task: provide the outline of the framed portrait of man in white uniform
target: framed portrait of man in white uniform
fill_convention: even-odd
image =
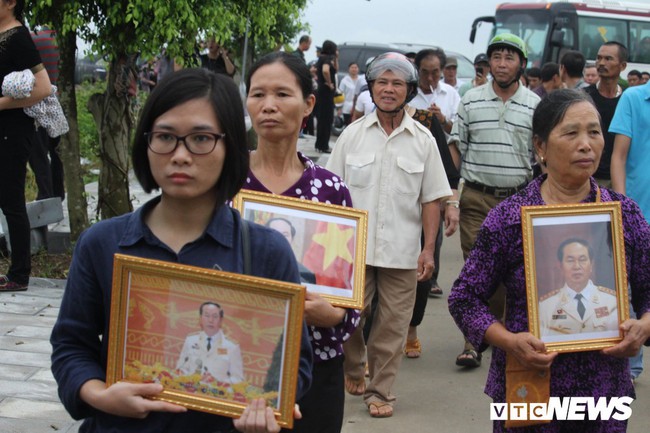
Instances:
[[[279,424],[284,427],[292,427],[303,321],[305,288],[296,284],[162,261],[115,254],[114,265],[107,372],[107,385],[120,381],[139,383],[161,383],[163,392],[151,398],[167,401],[192,409],[237,418],[254,398],[264,398],[275,413]]]
[[[571,352],[589,350],[597,350],[612,346],[622,340],[623,335],[619,325],[629,317],[629,307],[624,244],[620,206],[618,202],[567,205],[537,206],[522,207],[522,224],[529,326],[530,332],[543,341],[549,351]]]

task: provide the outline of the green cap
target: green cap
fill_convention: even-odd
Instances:
[[[498,48],[506,47],[511,48],[515,50],[519,53],[523,60],[527,59],[527,54],[526,43],[519,37],[513,34],[507,33],[502,33],[493,37],[488,46],[487,54],[489,58],[493,51]]]

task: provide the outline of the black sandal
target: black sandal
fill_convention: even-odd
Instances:
[[[477,352],[476,350],[470,349],[465,349],[456,359],[456,365],[471,368],[478,368],[481,364],[482,354]]]
[[[436,285],[434,286],[432,286],[428,294],[429,297],[438,297],[443,295],[443,290],[439,287]]]

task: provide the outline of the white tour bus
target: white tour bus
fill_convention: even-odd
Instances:
[[[527,67],[540,66],[547,62],[558,62],[563,53],[568,50],[580,50],[589,61],[595,61],[598,49],[604,42],[615,41],[623,44],[629,49],[629,57],[626,71],[634,69],[642,71],[650,71],[650,5],[646,3],[638,3],[617,1],[585,0],[581,2],[573,1],[543,1],[523,3],[504,3],[499,5],[494,16],[480,17],[474,20],[469,41],[474,42],[477,28],[484,21],[493,25],[492,34],[511,33],[518,35],[527,43],[529,58]]]

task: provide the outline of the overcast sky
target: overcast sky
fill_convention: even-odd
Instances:
[[[304,21],[310,25],[313,42],[311,50],[306,56],[307,60],[315,59],[315,45],[321,45],[324,40],[329,39],[337,43],[348,42],[367,42],[384,43],[395,42],[437,45],[449,50],[459,52],[471,59],[477,54],[484,51],[488,41],[490,26],[484,24],[477,34],[477,42],[473,45],[468,41],[473,20],[479,16],[494,15],[497,6],[505,0],[318,0],[310,0],[304,14]],[[650,4],[650,0],[635,0],[636,3]],[[512,3],[522,3],[527,1],[511,0]]]

